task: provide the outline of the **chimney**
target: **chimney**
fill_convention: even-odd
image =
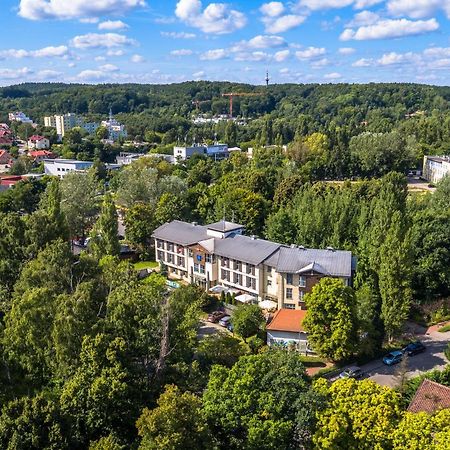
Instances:
[[[334,247],[330,246],[329,245],[326,249],[329,251],[334,252],[335,252],[335,251]]]
[[[194,221],[195,222],[192,222],[193,227],[194,226],[197,226],[198,224],[198,223]]]

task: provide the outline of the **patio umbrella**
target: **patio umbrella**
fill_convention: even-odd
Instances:
[[[277,309],[278,305],[276,302],[269,300],[264,300],[258,303],[258,304],[261,309],[270,310],[272,310]]]

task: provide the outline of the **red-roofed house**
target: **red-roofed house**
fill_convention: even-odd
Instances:
[[[306,316],[307,310],[279,309],[275,314],[270,323],[266,326],[267,334],[267,344],[270,346],[280,346],[287,347],[292,345],[303,351],[307,350],[307,334],[304,330],[303,325],[303,321]]]
[[[417,391],[408,408],[408,411],[413,413],[424,412],[432,414],[442,409],[450,408],[450,387],[448,387],[425,378]]]
[[[54,159],[58,156],[52,152],[48,150],[34,150],[28,152],[28,156],[34,160],[34,162],[39,163],[45,159]]]
[[[11,146],[13,143],[13,139],[7,135],[3,135],[5,136],[0,136],[0,146]]]
[[[13,159],[11,155],[5,150],[0,150],[0,172],[6,171],[9,170],[13,162]]]
[[[50,143],[48,139],[42,136],[38,135],[32,135],[28,140],[28,147],[34,149],[40,150],[43,149],[47,149],[50,147]]]

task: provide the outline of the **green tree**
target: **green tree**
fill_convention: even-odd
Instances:
[[[143,450],[158,450],[163,448],[169,450],[200,449],[211,449],[212,437],[208,428],[202,409],[202,400],[189,392],[181,392],[177,386],[168,385],[158,400],[158,405],[154,410],[144,409],[137,422],[137,427],[142,440],[139,448]]]
[[[264,330],[265,320],[260,307],[257,305],[240,305],[234,312],[232,318],[233,329],[235,333],[245,339],[258,334]]]
[[[357,339],[357,321],[355,296],[352,288],[344,286],[343,280],[330,278],[322,278],[305,297],[308,313],[303,323],[305,329],[308,333],[308,340],[315,351],[319,354],[337,361],[349,358],[356,349]]]
[[[156,222],[160,225],[178,219],[183,219],[186,215],[187,205],[184,199],[180,196],[178,196],[169,192],[164,192],[161,196],[156,206],[155,213],[155,218]]]
[[[154,211],[153,207],[150,205],[142,203],[137,203],[126,210],[124,221],[125,227],[125,236],[130,245],[138,251],[143,259],[150,257],[152,239],[151,236],[156,226]]]
[[[86,236],[87,230],[91,227],[94,222],[99,210],[97,198],[99,191],[99,185],[95,176],[90,171],[86,174],[82,173],[74,172],[66,175],[61,181],[61,210],[66,218],[71,238],[77,236],[82,237]]]
[[[108,139],[109,135],[109,131],[107,127],[101,126],[100,127],[99,126],[95,132],[96,136],[99,140],[101,140]]]
[[[409,237],[405,235],[405,228],[402,222],[400,212],[394,212],[392,219],[391,225],[387,233],[385,241],[380,250],[380,254],[381,264],[379,274],[379,285],[382,302],[381,305],[381,316],[388,339],[391,341],[395,334],[399,332],[407,319],[412,299],[411,278],[411,268],[412,264],[411,255],[411,250],[409,246]]]
[[[256,355],[241,357],[231,369],[219,365],[213,366],[207,388],[203,396],[204,409],[212,431],[223,448],[261,449],[297,448],[307,444],[314,426],[315,412],[320,400],[310,389],[308,379],[298,354],[294,352],[270,351]]]
[[[110,194],[106,194],[104,198],[99,217],[94,226],[91,233],[91,239],[89,243],[89,248],[93,255],[99,259],[104,256],[108,255],[113,256],[118,256],[120,252],[120,247],[118,235],[118,217],[115,205]]]
[[[46,450],[67,449],[71,448],[70,443],[70,432],[69,425],[63,417],[60,411],[58,401],[51,396],[41,393],[33,397],[23,397],[9,402],[3,405],[0,418],[0,445],[2,449],[9,450]]]
[[[357,381],[353,379],[339,380],[329,385],[325,379],[319,379],[315,384],[315,389],[325,397],[326,406],[317,412],[317,426],[313,441],[316,447],[322,449],[345,450],[349,449],[374,450],[380,450],[391,448],[391,436],[401,416],[400,401],[400,395],[390,388],[379,385],[370,380]]]

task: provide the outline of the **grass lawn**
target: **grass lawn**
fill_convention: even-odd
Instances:
[[[154,261],[142,261],[134,264],[134,268],[137,270],[140,270],[148,268],[156,268],[159,266],[158,262]]]
[[[450,323],[449,323],[445,325],[438,330],[440,332],[446,332],[450,331]]]

